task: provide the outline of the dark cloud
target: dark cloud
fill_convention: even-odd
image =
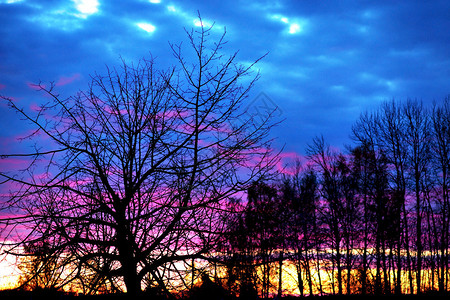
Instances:
[[[226,27],[228,45],[224,50],[228,55],[239,49],[238,61],[247,64],[268,53],[258,66],[262,77],[250,96],[249,102],[262,91],[282,109],[285,122],[273,131],[280,146],[286,144],[287,151],[303,152],[313,136],[323,134],[331,143],[341,146],[349,141],[350,127],[362,111],[375,108],[380,102],[394,98],[403,99],[408,97],[421,99],[427,103],[444,98],[449,93],[450,65],[450,3],[446,1],[421,2],[361,1],[186,1],[117,1],[98,0],[97,11],[80,11],[73,1],[16,1],[0,0],[0,16],[2,23],[0,30],[0,94],[15,97],[26,106],[39,100],[38,94],[26,85],[31,82],[44,81],[66,82],[59,87],[68,95],[86,87],[90,73],[105,71],[105,65],[118,65],[120,56],[130,62],[152,54],[163,68],[173,63],[168,42],[178,43],[186,39],[184,29],[194,28],[198,11],[206,24],[216,23],[212,38],[220,36]],[[10,137],[21,131],[21,126],[4,106],[0,107],[5,112],[0,124],[1,137]],[[149,24],[149,32],[139,28],[137,24]]]

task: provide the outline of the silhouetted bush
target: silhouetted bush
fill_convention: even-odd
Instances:
[[[201,285],[195,287],[189,292],[188,297],[189,300],[226,300],[233,299],[232,295],[227,291],[221,285],[216,283],[211,280],[207,274],[203,274],[202,281]]]

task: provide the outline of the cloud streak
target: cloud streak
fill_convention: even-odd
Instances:
[[[73,82],[78,80],[81,78],[81,74],[77,73],[70,76],[69,77],[61,76],[59,79],[55,84],[57,86],[65,86],[65,85],[73,83]]]

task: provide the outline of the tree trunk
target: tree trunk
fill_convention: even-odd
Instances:
[[[282,294],[282,276],[283,260],[284,260],[283,253],[284,250],[282,250],[281,252],[280,250],[279,261],[279,270],[278,293],[278,298],[281,298]]]
[[[313,293],[313,284],[312,280],[311,273],[310,259],[308,253],[308,249],[306,249],[305,252],[305,265],[306,277],[308,282],[309,288],[309,295],[311,296]]]
[[[137,267],[131,254],[130,256],[130,251],[126,253],[122,253],[121,255],[122,259],[121,262],[123,270],[123,277],[127,292],[128,296],[134,296],[138,295],[141,291],[140,283],[138,279],[137,271]]]
[[[304,285],[302,275],[302,251],[301,247],[298,248],[301,248],[297,250],[297,276],[299,292],[301,297],[305,296],[304,295]]]
[[[130,235],[127,228],[125,217],[118,217],[117,223],[119,224],[118,229],[116,234],[117,244],[119,254],[123,277],[127,292],[128,296],[134,296],[138,295],[141,291],[140,282],[138,279],[137,268],[137,264],[134,255],[132,243],[135,240]],[[125,216],[125,210],[122,204],[116,204],[117,216]]]
[[[316,235],[315,240],[316,259],[316,266],[318,277],[319,288],[320,296],[323,296],[323,288],[320,270],[320,250],[319,241]],[[315,224],[314,229],[315,227],[315,232],[317,232],[317,227]]]
[[[397,242],[397,270],[396,285],[396,289],[395,294],[397,295],[401,295],[402,293],[401,273],[402,269],[402,264],[401,245],[401,237],[399,237],[399,239]]]
[[[343,288],[342,275],[341,256],[339,244],[337,244],[336,251],[336,258],[337,268],[338,286],[338,294],[341,295],[343,294]]]
[[[417,276],[416,280],[417,284],[417,294],[421,294],[421,280],[422,258],[422,225],[420,197],[420,184],[419,180],[420,180],[417,168],[416,169],[415,183],[416,195],[416,230],[417,238],[416,236],[417,250]]]
[[[410,291],[411,294],[414,294],[414,286],[412,274],[412,266],[411,255],[409,247],[409,235],[408,228],[407,215],[405,201],[403,201],[403,207],[404,227],[404,237],[405,249],[407,256],[407,267],[409,283]]]

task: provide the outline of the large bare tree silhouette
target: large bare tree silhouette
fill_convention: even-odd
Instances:
[[[270,149],[269,130],[274,124],[271,112],[254,122],[254,117],[241,109],[259,74],[253,72],[254,64],[244,66],[236,62],[236,52],[228,57],[222,53],[225,33],[214,42],[211,28],[202,27],[195,31],[187,32],[189,55],[181,45],[170,45],[177,64],[165,72],[156,68],[153,58],[141,60],[136,64],[129,64],[122,60],[121,68],[108,68],[106,75],[94,74],[88,90],[66,99],[59,96],[53,85],[47,87],[41,83],[38,88],[52,99],[35,112],[29,112],[18,106],[11,98],[3,97],[13,109],[34,126],[35,149],[27,153],[2,155],[3,160],[18,156],[29,159],[29,166],[21,172],[0,172],[1,180],[12,188],[11,193],[0,205],[11,214],[2,219],[2,239],[18,246],[45,241],[47,248],[46,257],[53,255],[70,255],[70,282],[99,278],[115,287],[123,283],[129,294],[139,294],[145,281],[151,287],[167,290],[170,279],[181,262],[207,256],[216,244],[217,234],[223,231],[220,214],[226,213],[224,202],[231,196],[246,189],[251,182],[270,173],[277,159]]]

